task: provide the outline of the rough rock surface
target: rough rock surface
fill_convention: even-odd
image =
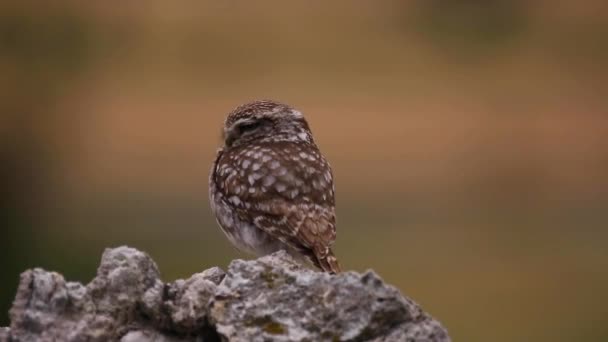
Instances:
[[[287,253],[281,252],[252,261],[234,260],[225,272],[218,268],[211,268],[184,280],[164,284],[159,278],[159,272],[154,262],[146,253],[127,247],[105,250],[96,277],[86,286],[72,282],[66,282],[60,274],[39,269],[28,270],[22,274],[16,297],[10,312],[11,328],[0,328],[0,341],[117,341],[128,342],[151,341],[163,342],[192,341],[435,341],[450,341],[445,329],[411,300],[402,296],[396,289],[386,284],[372,271],[361,274],[353,272],[331,275],[302,268]]]

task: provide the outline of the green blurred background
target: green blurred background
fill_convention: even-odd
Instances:
[[[259,98],[272,98],[291,104],[306,113],[320,146],[332,163],[337,182],[339,224],[336,251],[345,269],[374,269],[444,323],[455,341],[607,341],[608,335],[608,4],[604,1],[348,1],[330,2],[158,1],[109,3],[73,1],[0,3],[0,218],[0,326],[9,324],[7,312],[22,270],[38,266],[64,273],[68,279],[87,282],[94,276],[103,248],[126,244],[149,252],[158,263],[164,279],[170,281],[240,257],[223,236],[210,213],[207,196],[207,180],[225,114],[240,103]]]

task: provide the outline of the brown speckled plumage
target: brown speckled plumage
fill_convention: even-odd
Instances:
[[[333,177],[330,166],[316,146],[307,122],[300,112],[284,104],[272,101],[255,101],[238,107],[228,115],[224,127],[225,146],[218,151],[210,178],[210,195],[211,205],[220,226],[231,242],[239,249],[257,255],[264,255],[283,249],[301,259],[307,260],[325,271],[335,273],[341,271],[331,249],[336,237]]]

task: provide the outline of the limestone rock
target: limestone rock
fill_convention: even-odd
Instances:
[[[147,254],[127,246],[104,251],[96,277],[87,285],[66,281],[60,274],[37,269],[25,271],[21,276],[17,294],[10,312],[11,328],[0,328],[0,341],[119,341],[123,342],[240,341],[450,341],[445,329],[414,302],[403,296],[393,287],[386,284],[372,271],[364,273],[347,272],[337,275],[330,275],[301,267],[287,253],[281,252],[255,260],[234,260],[225,272],[215,267],[196,274],[187,279],[164,284],[160,279],[157,266]]]

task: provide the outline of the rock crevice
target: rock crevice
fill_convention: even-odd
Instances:
[[[96,277],[86,286],[75,282],[66,282],[62,275],[40,269],[28,270],[22,274],[16,296],[10,312],[11,327],[0,329],[0,341],[119,341],[124,342],[147,341],[167,342],[188,341],[398,341],[450,341],[445,329],[413,301],[403,296],[393,287],[386,284],[372,271],[361,274],[353,272],[331,275],[306,269],[298,265],[287,253],[281,252],[255,260],[234,260],[225,272],[216,267],[170,283],[162,283],[156,263],[146,254],[130,247],[118,247],[104,252]]]

